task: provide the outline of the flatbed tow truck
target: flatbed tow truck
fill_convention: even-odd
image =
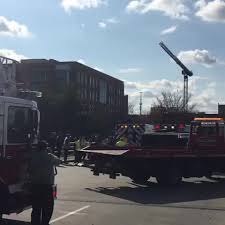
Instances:
[[[104,146],[93,144],[80,151],[87,156],[93,165],[92,169],[94,175],[98,176],[100,174],[108,174],[110,178],[114,179],[118,176],[121,175],[129,177],[135,182],[140,183],[146,182],[151,177],[155,177],[158,183],[164,185],[174,185],[179,184],[182,180],[182,178],[210,176],[216,172],[225,172],[225,131],[224,120],[221,118],[195,118],[191,123],[190,130],[188,138],[181,138],[184,136],[180,133],[174,133],[167,139],[165,133],[157,134],[153,133],[148,136],[143,137],[141,146],[128,146],[123,148],[119,148],[114,146]],[[175,141],[170,141],[172,137]]]

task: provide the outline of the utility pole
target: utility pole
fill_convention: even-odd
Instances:
[[[142,115],[142,104],[143,106],[142,99],[142,92],[140,92],[140,104],[139,102],[140,106],[140,115]]]

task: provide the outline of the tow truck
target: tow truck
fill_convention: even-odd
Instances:
[[[144,135],[143,134],[141,146],[135,146],[129,145],[123,148],[118,148],[114,146],[103,146],[95,144],[89,146],[81,151],[88,156],[92,164],[93,164],[92,169],[94,175],[99,176],[99,174],[106,174],[113,179],[120,175],[130,177],[134,182],[141,183],[145,182],[151,177],[155,177],[158,183],[164,185],[175,185],[180,183],[183,178],[210,176],[215,172],[225,172],[225,128],[223,118],[195,118],[190,125],[190,130],[188,136],[178,132],[173,132],[167,133],[163,132]]]
[[[28,165],[32,147],[32,145],[37,144],[39,128],[39,113],[37,105],[35,101],[20,98],[16,98],[18,91],[16,87],[15,74],[15,65],[17,62],[11,59],[4,57],[0,57],[0,89],[1,93],[0,100],[0,222],[3,214],[17,213],[22,211],[31,205],[31,198],[29,180]]]

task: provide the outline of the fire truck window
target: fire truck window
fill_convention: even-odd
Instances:
[[[8,143],[24,143],[27,141],[27,137],[29,128],[29,110],[28,108],[18,107],[9,107],[8,112],[8,131],[7,135]]]

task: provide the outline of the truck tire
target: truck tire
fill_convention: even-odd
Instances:
[[[134,183],[141,184],[143,184],[147,182],[150,178],[150,176],[145,174],[136,174],[138,175],[134,175],[130,177]]]
[[[170,168],[166,171],[161,173],[156,176],[156,181],[157,179],[158,184],[163,185],[176,185],[180,184],[182,180],[182,176],[180,171],[179,168]]]

